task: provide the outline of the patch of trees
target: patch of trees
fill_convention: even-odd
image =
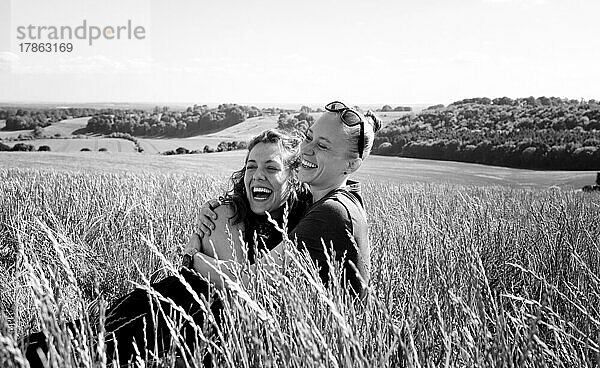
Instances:
[[[13,146],[12,147],[2,142],[0,142],[0,151],[24,152],[28,152],[35,151],[35,147],[33,145],[29,144],[22,143],[18,143]],[[51,151],[50,147],[46,145],[42,145],[38,147],[38,151]]]
[[[184,147],[179,147],[175,150],[171,150],[161,153],[164,155],[194,154],[207,153],[220,152],[245,149],[247,148],[247,143],[243,141],[221,141],[216,148],[216,149],[209,146],[210,145],[205,145],[201,151],[200,149],[194,150],[190,150]]]
[[[0,120],[6,120],[4,130],[11,131],[18,130],[35,129],[36,127],[41,128],[51,125],[52,123],[67,119],[88,116],[96,114],[99,110],[91,108],[26,108],[4,107],[0,109]]]
[[[315,120],[313,116],[307,111],[301,111],[300,113],[293,116],[287,113],[281,113],[278,118],[278,124],[277,128],[283,130],[290,132],[294,131],[298,131],[305,134],[309,127],[313,124]]]
[[[430,106],[429,106],[423,110],[432,110],[441,109],[445,107],[443,104],[438,104]]]
[[[385,105],[376,111],[381,112],[408,112],[412,111],[412,107],[406,106],[398,106],[394,108],[393,108],[389,105]]]
[[[300,112],[311,113],[322,113],[325,111],[324,109],[320,107],[314,108],[309,107],[309,106],[304,105],[300,108]],[[283,111],[289,113],[294,111]]]
[[[144,151],[143,147],[141,147],[140,143],[137,138],[134,137],[127,133],[115,132],[113,132],[106,137],[109,138],[116,138],[125,139],[130,141],[134,143],[135,147],[135,150],[140,153]]]
[[[247,118],[261,116],[263,111],[255,107],[242,106],[234,104],[222,104],[215,108],[209,108],[205,105],[195,105],[183,111],[171,111],[166,107],[155,107],[153,111],[131,110],[116,110],[94,116],[88,120],[87,126],[88,132],[107,133],[115,132],[126,133],[133,136],[170,136],[175,137],[192,135],[225,128],[242,122]]]
[[[376,135],[373,154],[467,162],[521,168],[574,170],[600,170],[600,104],[594,100],[587,101],[569,100],[549,97],[511,99],[505,98],[474,98],[455,102],[446,107],[435,106],[424,110],[418,114],[404,116],[391,122]]]

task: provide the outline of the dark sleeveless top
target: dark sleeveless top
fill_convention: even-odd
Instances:
[[[320,269],[319,274],[323,282],[327,284],[329,280],[329,266],[326,259],[330,258],[342,264],[343,280],[356,295],[364,296],[370,275],[370,247],[368,233],[368,226],[359,183],[348,180],[348,185],[332,191],[310,206],[305,215],[290,235],[290,239],[295,240],[300,249],[307,251]]]

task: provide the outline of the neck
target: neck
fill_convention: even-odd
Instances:
[[[282,206],[269,212],[270,215],[274,220],[278,221],[280,220],[283,214],[283,206]],[[266,212],[262,214],[265,216],[267,216]]]
[[[317,188],[313,186],[310,186],[311,191],[313,198],[313,203],[316,202],[332,191],[343,187],[347,185],[347,179],[345,176],[342,181],[331,185],[326,187],[321,187]]]

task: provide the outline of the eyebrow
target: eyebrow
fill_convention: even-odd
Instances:
[[[274,160],[269,160],[265,162],[268,163],[275,163],[280,164],[281,162]],[[250,162],[256,163],[256,160],[252,159],[249,159],[247,162],[247,163]]]
[[[331,144],[333,143],[328,139],[324,137],[318,137],[318,138],[327,142]],[[311,133],[309,134],[314,135],[314,133],[310,127],[307,132],[307,133]],[[314,137],[313,138],[314,140]]]

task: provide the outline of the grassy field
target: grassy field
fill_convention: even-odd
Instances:
[[[369,216],[372,260],[371,296],[361,309],[342,301],[336,289],[324,290],[314,285],[314,274],[301,272],[302,258],[294,252],[292,267],[270,274],[260,272],[245,293],[232,292],[228,300],[228,314],[221,330],[224,342],[219,349],[202,341],[199,349],[213,350],[219,366],[362,367],[482,366],[556,367],[597,366],[600,362],[600,258],[599,195],[543,188],[541,184],[519,189],[517,185],[490,186],[487,182],[453,184],[441,182],[446,173],[433,173],[441,179],[410,183],[410,175],[397,180],[364,172],[362,177],[366,207]],[[20,366],[19,337],[31,330],[45,329],[54,338],[49,366],[105,366],[104,354],[91,341],[104,338],[89,305],[106,305],[133,288],[130,280],[143,284],[145,279],[156,280],[173,271],[183,244],[192,231],[200,203],[221,193],[232,159],[241,160],[240,152],[224,154],[187,156],[176,160],[137,161],[138,171],[131,163],[114,161],[110,168],[73,170],[64,158],[84,157],[86,165],[96,159],[85,155],[9,154],[0,172],[0,359],[6,367]],[[59,321],[83,318],[90,333],[70,343]],[[406,166],[414,165],[414,175],[425,175],[421,160],[398,160]],[[175,366],[173,356],[161,360],[158,366]],[[52,158],[64,163],[52,171]],[[14,161],[20,158],[29,158],[29,166]],[[473,168],[464,177],[486,170]],[[502,171],[494,167],[495,177],[503,178]],[[120,159],[139,156],[114,155]],[[265,287],[267,278],[275,287]]]

